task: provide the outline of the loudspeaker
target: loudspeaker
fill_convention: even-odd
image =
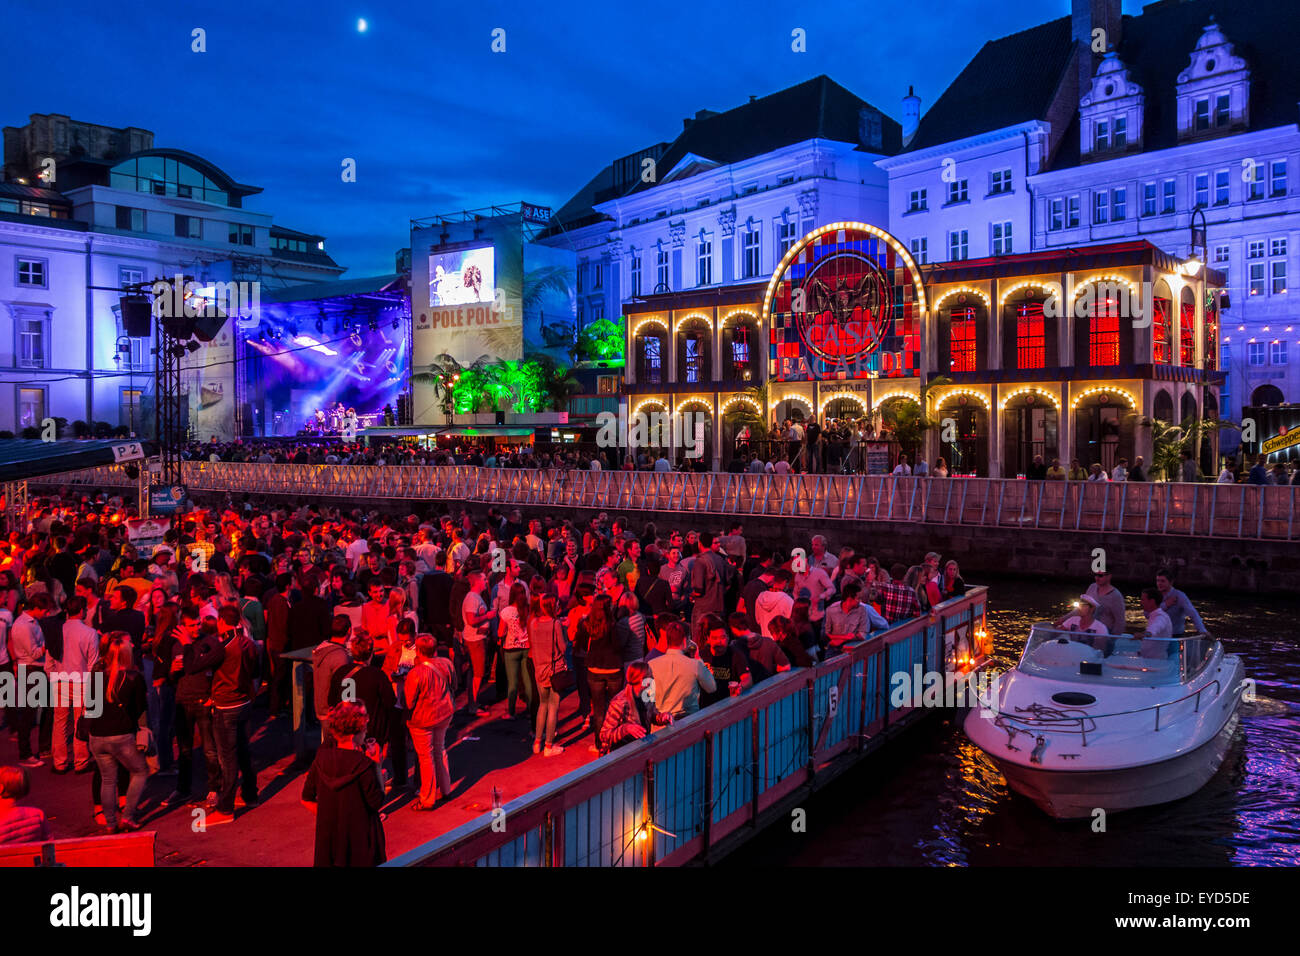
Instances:
[[[214,340],[226,322],[227,317],[221,311],[213,309],[211,314],[200,314],[194,321],[193,334],[199,341],[208,342]]]
[[[120,301],[121,319],[125,335],[134,338],[148,338],[151,333],[151,321],[152,315],[151,304],[148,298],[143,296],[121,296]]]
[[[495,423],[498,425],[505,425],[505,411],[495,411]]]
[[[412,424],[412,403],[411,396],[405,392],[398,395],[397,408],[397,420],[399,425],[404,426],[408,426]]]

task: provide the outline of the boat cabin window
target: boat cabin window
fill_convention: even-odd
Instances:
[[[1113,684],[1156,685],[1185,683],[1199,673],[1211,656],[1214,642],[1204,634],[1172,639],[1148,639],[1126,634],[1106,635],[1060,630],[1048,624],[1034,625],[1017,669],[1021,672],[1068,682]]]

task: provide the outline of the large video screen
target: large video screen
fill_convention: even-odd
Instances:
[[[494,249],[489,246],[441,253],[430,254],[430,303],[433,307],[483,303],[489,303],[494,300],[495,278],[494,266],[495,262]]]

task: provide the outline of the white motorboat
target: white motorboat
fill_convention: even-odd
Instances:
[[[1224,654],[1220,642],[1202,633],[1168,640],[1064,631],[1045,623],[1034,625],[1017,668],[1001,675],[965,718],[964,733],[996,763],[1012,789],[1028,797],[1048,814],[1059,819],[1089,818],[1099,809],[1110,812],[1163,803],[1186,797],[1201,788],[1221,766],[1237,723],[1236,711],[1244,688],[1241,658]]]

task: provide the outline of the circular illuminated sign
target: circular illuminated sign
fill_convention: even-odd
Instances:
[[[831,363],[840,364],[859,356],[875,352],[893,315],[893,300],[891,284],[876,261],[856,252],[843,252],[820,259],[805,275],[791,295],[792,311],[802,341],[811,353]]]

